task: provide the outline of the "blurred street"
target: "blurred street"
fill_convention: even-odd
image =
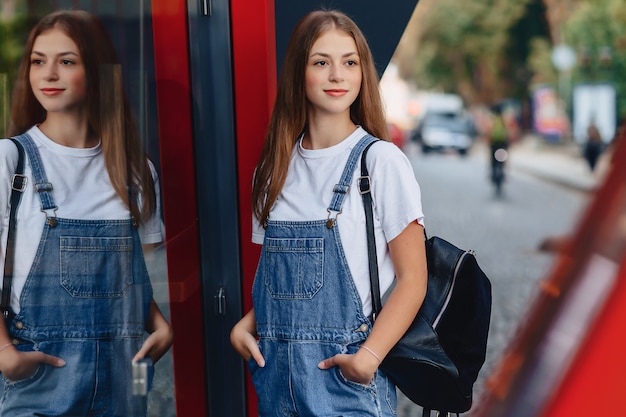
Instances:
[[[430,153],[424,156],[415,143],[407,143],[403,149],[413,164],[416,176],[421,187],[428,234],[441,236],[460,247],[476,251],[478,262],[492,282],[493,301],[491,326],[486,361],[474,389],[474,404],[479,401],[483,384],[515,330],[518,322],[523,319],[529,301],[537,289],[537,284],[550,270],[554,256],[538,249],[545,237],[565,235],[574,228],[598,179],[585,168],[584,161],[576,153],[576,148],[545,146],[539,138],[529,137],[511,147],[503,196],[497,199],[489,179],[487,146],[477,142],[465,158],[454,153],[448,154]],[[422,417],[421,409],[400,395],[398,417]]]

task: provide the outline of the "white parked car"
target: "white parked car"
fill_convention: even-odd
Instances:
[[[477,133],[474,123],[469,117],[456,113],[449,113],[429,112],[423,118],[411,136],[411,139],[421,144],[422,152],[427,153],[432,150],[454,150],[458,152],[462,155],[466,154],[473,143]]]

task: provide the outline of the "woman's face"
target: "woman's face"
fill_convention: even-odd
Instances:
[[[31,56],[29,77],[32,90],[36,98],[48,113],[59,112],[65,113],[78,112],[84,105],[86,94],[86,77],[85,70],[77,44],[60,29],[54,28],[41,33],[35,40]]]
[[[309,105],[309,113],[314,115],[327,114],[337,114],[346,113],[348,118],[350,107],[357,97],[360,91],[362,78],[362,69],[355,41],[352,36],[342,31],[331,29],[321,34],[312,46],[308,59],[305,72],[305,90]]]

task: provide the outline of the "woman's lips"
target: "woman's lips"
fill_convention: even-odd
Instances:
[[[347,92],[347,90],[339,89],[333,89],[329,90],[324,90],[326,94],[331,95],[329,96],[337,97],[345,95]]]
[[[41,89],[41,91],[44,95],[48,96],[52,96],[60,94],[64,91],[63,89],[53,88],[45,88]]]

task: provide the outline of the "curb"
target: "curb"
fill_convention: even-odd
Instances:
[[[578,150],[570,146],[545,146],[531,137],[512,146],[510,150],[510,167],[546,180],[583,192],[593,192],[597,188],[599,175],[589,171],[586,161],[578,154]]]
[[[512,154],[510,164],[512,168],[522,171],[542,179],[550,181],[583,192],[593,192],[597,187],[597,181],[591,177],[578,177],[568,176],[566,172],[559,172],[552,168],[535,163],[531,163],[513,155]]]

